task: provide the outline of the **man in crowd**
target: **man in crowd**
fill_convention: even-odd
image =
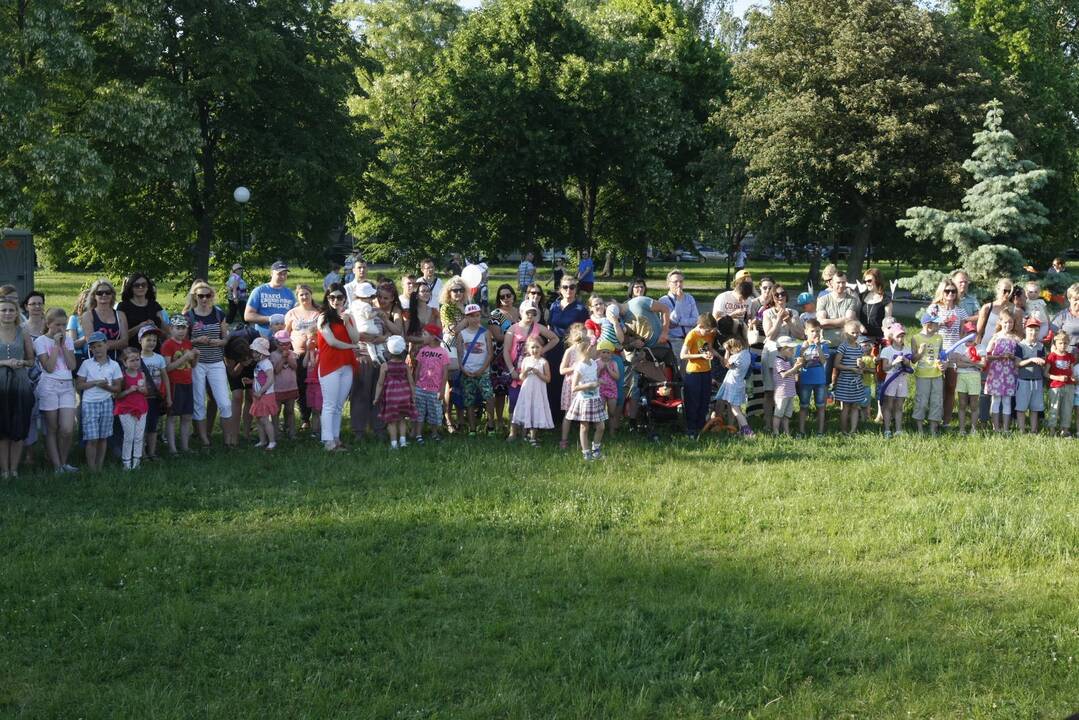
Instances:
[[[270,282],[259,286],[249,295],[244,314],[245,322],[256,324],[260,336],[269,337],[270,333],[269,329],[270,315],[286,313],[296,305],[296,299],[294,294],[287,286],[289,270],[287,264],[282,261],[277,261],[271,267],[271,277]]]

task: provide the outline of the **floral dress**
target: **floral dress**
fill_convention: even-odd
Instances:
[[[987,365],[984,387],[985,394],[1006,397],[1014,396],[1018,382],[1018,369],[1012,357],[1017,349],[1017,342],[1013,339],[1004,337],[995,339],[989,343],[987,354],[1010,356],[1002,359],[990,360]]]

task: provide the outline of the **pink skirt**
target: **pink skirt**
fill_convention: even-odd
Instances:
[[[323,406],[323,399],[321,385],[316,377],[313,382],[307,382],[305,390],[306,394],[306,401],[309,409],[321,411]]]
[[[251,415],[254,417],[271,417],[276,415],[279,409],[277,401],[273,394],[265,394],[254,401],[251,407]]]

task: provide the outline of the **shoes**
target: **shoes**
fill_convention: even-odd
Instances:
[[[529,437],[528,440],[529,445],[533,447],[539,447],[540,445],[539,440],[536,438]]]
[[[416,436],[414,439],[415,444],[420,445],[424,445],[425,443],[425,439],[421,436]]]
[[[63,472],[68,473],[75,473],[79,472],[79,468],[68,464],[64,464],[61,468]]]
[[[892,436],[892,432],[889,430],[885,430],[883,433],[883,437],[886,439],[890,439]]]

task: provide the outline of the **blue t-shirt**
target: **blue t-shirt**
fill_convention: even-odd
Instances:
[[[582,303],[575,301],[563,309],[561,299],[557,299],[549,309],[549,327],[559,338],[563,338],[572,324],[577,323],[584,323],[589,317],[589,313]]]
[[[652,310],[653,300],[646,296],[639,296],[631,299],[624,304],[625,309],[623,317],[634,332],[644,340],[646,347],[652,348],[656,346],[662,331],[662,318]]]
[[[827,385],[826,366],[827,360],[831,352],[830,346],[825,340],[820,343],[808,346],[799,346],[796,350],[795,357],[800,359],[805,351],[806,363],[800,372],[799,381],[804,385]]]
[[[578,267],[578,276],[580,281],[583,282],[594,283],[594,261],[590,258],[580,260]]]
[[[247,302],[247,306],[252,308],[259,314],[267,316],[286,313],[296,305],[295,294],[288,287],[275,288],[266,283],[257,287],[250,295]],[[261,336],[269,337],[269,323],[256,325]]]

